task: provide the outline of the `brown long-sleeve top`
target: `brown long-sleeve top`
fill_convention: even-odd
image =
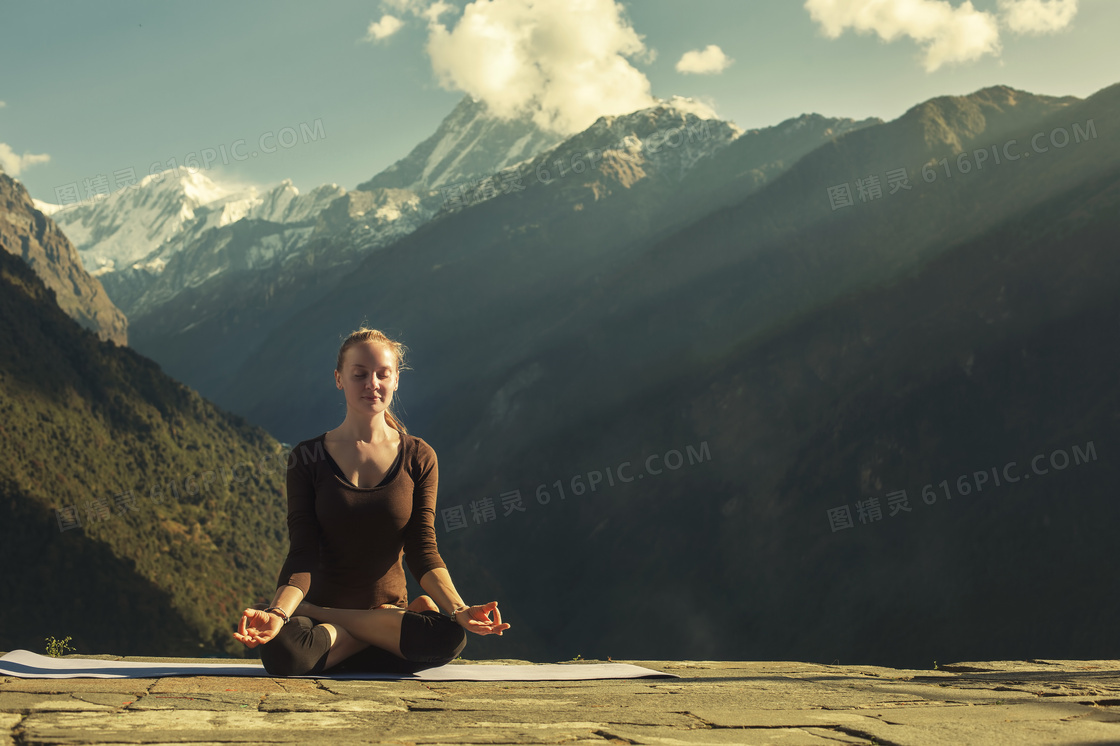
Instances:
[[[406,607],[408,600],[402,557],[417,582],[431,569],[446,566],[438,552],[434,524],[439,467],[434,449],[422,439],[402,432],[397,460],[378,486],[362,489],[349,482],[324,447],[325,434],[298,443],[289,454],[286,480],[290,550],[277,579],[277,588],[287,584],[300,588],[310,604],[339,608],[369,609],[385,603]]]

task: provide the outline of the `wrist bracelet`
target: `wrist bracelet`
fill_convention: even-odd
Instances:
[[[289,621],[289,617],[279,606],[275,606],[264,610],[267,613],[275,613],[283,619],[284,624],[287,624]]]
[[[468,609],[471,607],[468,605],[463,605],[453,609],[449,614],[452,619],[457,621],[457,612]]]

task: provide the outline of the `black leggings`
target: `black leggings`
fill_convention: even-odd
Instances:
[[[454,620],[435,610],[418,611],[404,610],[399,645],[405,659],[375,645],[370,645],[331,667],[330,673],[359,672],[410,673],[443,665],[455,659],[466,646],[466,631]],[[318,620],[301,615],[292,617],[277,636],[260,647],[261,660],[268,674],[279,677],[320,674],[324,672],[331,644],[329,634]]]

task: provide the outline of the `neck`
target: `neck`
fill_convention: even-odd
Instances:
[[[396,436],[396,430],[388,425],[383,412],[370,419],[358,421],[348,416],[336,430],[336,435],[341,438],[374,445],[383,444],[394,440]]]

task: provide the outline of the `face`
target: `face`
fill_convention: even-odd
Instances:
[[[345,352],[342,372],[335,371],[336,386],[344,391],[348,406],[358,412],[367,412],[372,415],[387,410],[399,383],[399,377],[393,353],[387,346],[370,343],[353,345]]]

